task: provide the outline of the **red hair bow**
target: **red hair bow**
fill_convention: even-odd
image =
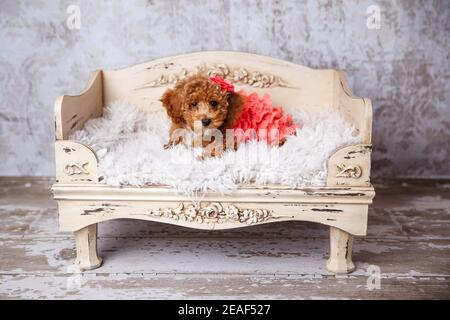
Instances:
[[[210,80],[220,85],[221,89],[232,93],[234,92],[234,85],[228,82],[221,77],[219,76],[213,76],[209,78],[211,79]]]

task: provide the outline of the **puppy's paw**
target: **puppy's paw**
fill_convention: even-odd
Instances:
[[[204,149],[202,153],[201,158],[203,160],[207,160],[205,159],[219,157],[224,153],[223,149],[214,149],[210,150],[208,149]]]
[[[278,144],[279,147],[283,146],[285,144],[286,140],[286,138],[282,138],[282,140],[281,138]]]
[[[174,144],[170,142],[166,144],[162,147],[165,149],[166,150],[172,147],[173,145]]]
[[[172,147],[181,143],[183,141],[180,139],[177,140],[174,140],[176,141],[171,140],[166,144],[162,147],[166,150]]]
[[[205,156],[203,155],[198,155],[195,157],[197,161],[201,161],[205,160]]]

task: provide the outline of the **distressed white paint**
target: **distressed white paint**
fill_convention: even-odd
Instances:
[[[97,258],[96,245],[96,224],[108,220],[128,218],[163,222],[192,228],[214,230],[243,227],[247,227],[253,224],[278,222],[287,220],[316,222],[330,226],[330,257],[327,263],[328,270],[338,273],[352,272],[355,268],[351,259],[352,235],[366,235],[368,206],[375,194],[370,182],[370,170],[372,111],[370,99],[353,96],[342,73],[332,70],[316,70],[252,53],[223,52],[202,52],[161,59],[115,71],[102,70],[95,73],[84,92],[76,96],[63,96],[58,98],[55,104],[55,119],[57,131],[55,147],[56,159],[56,181],[53,190],[59,205],[60,231],[75,231],[77,246],[77,264],[84,270],[99,267],[102,261]],[[161,108],[158,98],[164,90],[180,77],[195,71],[199,67],[214,72],[216,68],[234,70],[250,67],[250,73],[266,75],[276,80],[263,89],[270,93],[275,103],[308,106],[313,112],[329,106],[335,109],[353,126],[358,130],[365,145],[350,145],[334,152],[328,160],[327,188],[288,188],[281,185],[270,185],[263,188],[251,186],[240,188],[227,196],[212,192],[201,193],[202,200],[197,203],[188,205],[184,203],[186,196],[176,194],[174,189],[163,186],[134,187],[120,188],[103,185],[97,171],[97,157],[94,150],[88,146],[67,140],[71,132],[82,126],[84,122],[101,114],[102,103],[123,99],[133,102],[140,108],[151,110]],[[226,208],[232,208],[238,212],[238,219],[230,218]],[[217,217],[204,216],[211,210]],[[219,215],[227,219],[216,219]],[[165,80],[176,77],[172,82]],[[191,211],[196,210],[194,218]],[[253,84],[244,82],[248,86]]]

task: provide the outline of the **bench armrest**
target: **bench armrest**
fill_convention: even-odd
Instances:
[[[350,123],[355,126],[362,139],[362,143],[367,144],[371,144],[372,126],[372,101],[368,98],[359,98],[352,93],[349,87],[345,76],[342,71],[338,71],[335,73],[337,78],[334,83],[336,83],[334,96],[335,98],[334,104],[343,118]]]
[[[103,103],[102,71],[96,71],[92,76],[86,89],[81,94],[73,96],[66,95],[58,97],[55,102],[55,130],[56,140],[67,140],[70,134],[83,127],[86,121],[93,118],[99,117],[102,115]]]

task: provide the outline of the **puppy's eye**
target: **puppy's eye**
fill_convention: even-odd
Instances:
[[[217,108],[218,106],[218,102],[214,100],[212,101],[210,101],[210,105],[214,108]]]
[[[198,103],[197,101],[193,101],[195,102],[191,102],[190,106],[194,108],[195,107],[197,107]]]

